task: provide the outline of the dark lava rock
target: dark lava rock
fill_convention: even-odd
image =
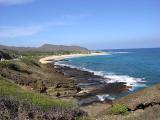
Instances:
[[[81,91],[82,89],[78,86],[76,86],[76,89],[77,93]]]
[[[106,83],[111,79],[105,78],[102,76],[95,75],[94,73],[86,71],[83,71],[76,68],[72,68],[64,66],[58,66],[58,64],[55,68],[57,72],[70,77],[74,79],[78,87],[76,88],[77,94],[73,96],[79,100],[79,102],[84,99],[84,101],[88,101],[87,103],[94,101],[98,101],[96,95],[109,94],[117,94],[128,91],[128,89],[126,85],[124,84],[127,84],[122,82],[120,83]],[[93,100],[94,99],[96,100]]]
[[[61,88],[62,87],[61,83],[56,83],[55,88]]]
[[[47,89],[48,88],[44,85],[43,85],[39,88],[39,92],[42,93],[46,93]]]
[[[58,92],[57,91],[56,97],[60,97],[62,95]]]

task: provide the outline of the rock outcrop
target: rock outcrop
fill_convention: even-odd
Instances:
[[[149,88],[147,88],[145,89],[133,94],[127,95],[129,96],[124,97],[119,100],[118,100],[114,102],[125,104],[128,108],[129,110],[134,111],[138,109],[144,109],[148,107],[156,105],[160,105],[160,84],[153,87]]]
[[[104,112],[100,113],[97,117],[97,120],[160,120],[160,84],[159,84],[152,87],[141,90],[135,93],[131,94],[113,102],[113,105],[117,104],[121,104],[125,105],[128,109],[129,113],[128,115],[124,115],[118,114],[120,115],[109,114],[106,112]],[[110,108],[106,108],[106,110],[104,111],[108,111],[111,107]]]

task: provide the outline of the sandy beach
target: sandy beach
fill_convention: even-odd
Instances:
[[[104,55],[109,54],[105,52],[99,52],[101,53],[97,53],[83,54],[76,54],[62,55],[54,55],[42,58],[39,60],[40,63],[45,64],[50,63],[54,61],[57,61],[69,58],[81,57],[90,56]]]

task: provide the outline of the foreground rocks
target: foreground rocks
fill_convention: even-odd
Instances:
[[[143,90],[137,92],[133,94],[131,94],[127,96],[113,102],[113,105],[117,104],[121,104],[125,105],[128,109],[129,113],[128,115],[119,115],[109,114],[106,112],[109,108],[104,110],[104,111],[97,116],[97,120],[160,120],[160,84],[155,86],[154,86],[150,88],[147,88]]]
[[[134,111],[138,109],[144,109],[148,107],[151,107],[155,105],[160,105],[160,85],[156,85],[156,86],[142,90],[134,94],[129,95],[120,99],[120,100],[115,101],[116,104],[116,102],[124,104],[128,107],[129,110]]]
[[[21,102],[17,100],[13,100],[6,98],[0,98],[0,120],[76,120],[77,116],[85,115],[87,114],[77,109],[73,108],[66,108],[68,109],[60,108],[51,108],[47,110],[48,109],[43,109],[32,105],[28,103]]]

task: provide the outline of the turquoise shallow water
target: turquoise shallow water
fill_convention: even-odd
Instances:
[[[127,86],[132,86],[129,93],[131,93],[144,88],[147,87],[160,83],[160,49],[158,48],[151,48],[149,49],[135,49],[107,50],[103,50],[108,52],[109,50],[109,55],[95,56],[83,57],[68,59],[68,61],[62,61],[58,64],[65,65],[69,65],[69,66],[78,68],[83,70],[87,70],[93,72],[97,75],[101,75],[102,76],[110,79],[110,81],[105,81],[110,83],[113,82],[126,82]]]

